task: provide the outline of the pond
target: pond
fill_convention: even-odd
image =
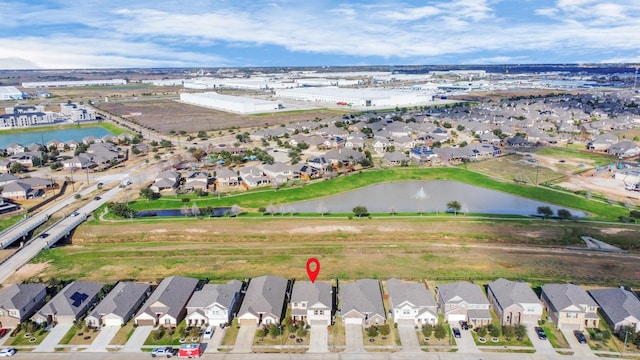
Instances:
[[[558,209],[565,208],[554,205],[454,181],[408,181],[377,184],[345,193],[324,198],[285,205],[286,211],[305,212],[351,212],[354,206],[366,206],[369,212],[388,213],[393,212],[443,212],[447,210],[446,204],[451,201],[458,201],[462,206],[461,212],[513,215],[536,215],[538,206],[548,206],[556,213]],[[586,213],[573,209],[568,209],[573,216],[585,217]]]
[[[74,140],[81,142],[84,137],[93,136],[100,138],[111,133],[102,127],[98,126],[93,127],[75,128],[53,130],[26,132],[7,130],[0,131],[0,148],[4,149],[5,148],[12,143],[18,143],[24,146],[27,146],[33,143],[41,144],[44,140],[45,144],[54,139],[64,142]]]
[[[187,208],[189,209],[185,209],[186,214],[180,209],[151,210],[143,211],[136,213],[134,217],[170,217],[189,216],[193,216],[191,208]],[[230,207],[215,207],[210,217],[222,217],[230,213],[231,209]]]

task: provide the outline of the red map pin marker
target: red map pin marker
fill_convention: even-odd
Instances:
[[[319,273],[320,269],[320,265],[319,261],[315,258],[309,258],[306,265],[306,269],[309,277],[312,283],[314,283]],[[315,264],[315,269],[311,270],[311,264]]]

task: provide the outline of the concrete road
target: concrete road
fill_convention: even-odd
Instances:
[[[346,347],[345,352],[364,352],[363,328],[362,325],[348,324],[345,325],[346,341]]]
[[[71,324],[59,324],[54,327],[51,330],[43,340],[32,352],[55,352],[55,349],[66,333],[70,330],[73,325]]]
[[[398,324],[398,331],[402,347],[402,351],[407,352],[421,352],[421,350],[414,324],[413,325]]]
[[[103,326],[100,330],[98,334],[95,338],[91,345],[84,351],[91,352],[107,352],[107,347],[111,341],[115,336],[121,327],[119,326]]]
[[[153,326],[138,326],[127,342],[122,350],[124,352],[137,353],[141,353],[141,348],[146,340],[153,329]]]
[[[310,341],[309,346],[308,353],[325,353],[329,352],[328,347],[328,330],[326,324],[311,324],[310,337]]]
[[[234,347],[232,351],[234,353],[251,353],[253,341],[257,330],[257,326],[243,325],[240,328]]]

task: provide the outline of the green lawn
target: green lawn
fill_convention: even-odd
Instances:
[[[479,173],[457,168],[432,168],[428,169],[397,169],[364,171],[326,181],[319,181],[303,186],[278,190],[266,189],[217,198],[198,198],[194,195],[164,198],[152,201],[141,199],[129,204],[136,211],[155,209],[180,209],[184,204],[182,198],[190,199],[186,205],[190,208],[194,202],[200,208],[208,206],[227,206],[238,205],[245,210],[257,209],[261,207],[291,203],[334,195],[378,183],[397,181],[420,180],[452,180],[558,205],[583,211],[593,214],[593,220],[617,221],[620,216],[628,215],[628,210],[595,200],[589,200],[571,193],[540,187],[498,181]]]
[[[588,165],[606,165],[618,161],[615,157],[600,153],[587,151],[584,149],[578,150],[555,147],[545,147],[535,151],[536,154],[553,157],[559,159],[580,159],[590,163]]]
[[[14,216],[9,218],[0,219],[0,231],[1,231],[11,226],[19,221],[24,218],[23,214],[18,216]]]
[[[184,342],[190,343],[191,342],[200,342],[200,336],[197,329],[190,332],[187,331],[184,319],[176,328],[164,328],[166,329],[159,328],[152,331],[143,345],[150,346],[178,346]],[[160,333],[164,334],[160,338],[156,339],[155,336],[156,333]]]
[[[237,318],[233,318],[231,325],[227,327],[225,331],[225,335],[221,343],[222,346],[231,346],[235,345],[235,344],[239,330],[239,326]]]

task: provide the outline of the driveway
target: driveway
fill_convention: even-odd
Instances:
[[[244,323],[240,328],[234,347],[231,352],[234,353],[252,353],[252,346],[255,335],[257,330],[257,326],[245,325]]]
[[[119,326],[103,326],[100,330],[98,334],[92,343],[85,351],[92,352],[106,352],[107,350],[106,348],[117,333],[121,327]]]
[[[414,325],[408,324],[398,324],[398,331],[402,347],[402,351],[407,352],[421,352],[421,350]]]
[[[141,352],[141,348],[144,344],[149,335],[153,329],[153,326],[138,326],[125,345],[122,350],[124,352]]]
[[[53,327],[49,333],[37,347],[32,352],[54,352],[59,343],[66,333],[72,328],[73,324],[59,324]]]
[[[218,352],[218,348],[220,345],[223,339],[226,332],[226,328],[223,329],[218,326],[219,327],[214,327],[214,330],[213,335],[210,340],[205,340],[206,345],[204,349],[205,354],[206,353],[216,353]]]
[[[454,339],[457,345],[458,351],[460,353],[478,353],[482,352],[477,348],[470,330],[463,330],[459,327],[457,328],[460,329],[461,337]],[[451,331],[449,336],[453,336],[453,332]]]
[[[345,352],[364,352],[363,327],[359,324],[345,324],[346,342],[346,347]]]
[[[579,358],[581,359],[587,357],[597,357],[593,353],[588,344],[583,344],[579,343],[577,339],[572,330],[568,330],[562,329],[561,331],[565,337],[571,348],[574,352],[574,358]],[[586,331],[583,332],[588,339],[588,335]]]
[[[310,336],[310,340],[308,352],[311,353],[324,353],[329,352],[328,347],[328,330],[326,324],[313,324],[312,322],[311,327]]]
[[[553,355],[557,353],[548,340],[540,340],[535,329],[535,325],[526,324],[527,334],[533,345],[536,351],[536,354]]]

